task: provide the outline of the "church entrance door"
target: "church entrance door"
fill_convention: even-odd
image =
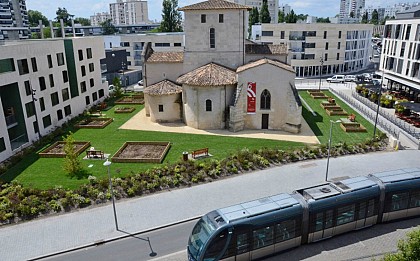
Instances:
[[[262,127],[260,128],[264,129],[268,129],[269,118],[269,114],[262,114]]]

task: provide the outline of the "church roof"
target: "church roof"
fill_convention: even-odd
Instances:
[[[184,53],[182,52],[153,52],[147,60],[148,63],[182,63],[184,58]]]
[[[207,1],[206,1],[190,5],[179,8],[178,10],[182,11],[197,10],[211,10],[230,9],[246,9],[251,10],[252,8],[248,6],[244,5],[236,4],[236,3],[224,0],[209,0]]]
[[[165,80],[159,82],[155,84],[149,86],[144,89],[144,93],[153,96],[169,95],[173,94],[177,94],[182,92],[182,87],[170,81],[165,79]]]
[[[198,86],[212,86],[231,85],[237,83],[235,71],[214,63],[209,63],[185,74],[181,76],[177,79],[177,83]]]
[[[292,66],[282,63],[281,62],[265,58],[252,62],[246,64],[237,68],[236,72],[238,73],[264,64],[270,64],[291,72],[295,73],[295,71]]]
[[[271,44],[246,44],[245,46],[245,50],[246,54],[278,54],[287,54],[287,46],[282,44],[275,44],[277,45]]]

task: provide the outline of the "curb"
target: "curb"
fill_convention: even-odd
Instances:
[[[79,246],[59,251],[44,255],[39,256],[32,258],[27,259],[27,261],[32,261],[39,260],[63,254],[68,253],[86,248],[91,247],[92,247],[119,240],[131,237],[135,235],[138,235],[151,232],[165,228],[189,222],[202,217],[202,215],[198,216],[197,216],[171,223],[151,228],[137,232],[120,236],[114,237],[114,238],[99,240],[94,242]]]

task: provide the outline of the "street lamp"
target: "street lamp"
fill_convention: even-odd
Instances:
[[[321,81],[322,73],[323,65],[324,61],[322,56],[321,55],[320,62],[320,68],[319,72],[320,76],[319,80],[320,78],[319,85],[319,91],[321,91]]]
[[[329,180],[328,179],[329,162],[330,156],[331,143],[332,135],[332,128],[334,123],[338,123],[342,122],[340,120],[334,121],[330,120],[330,129],[328,145],[328,150],[327,163],[326,170],[325,181]]]
[[[122,86],[125,87],[125,82],[126,82],[124,74],[124,66],[126,65],[122,60],[121,66],[122,64]]]
[[[118,225],[116,210],[115,203],[115,198],[113,190],[112,181],[110,173],[110,167],[111,163],[107,158],[103,165],[107,167],[108,174],[109,180],[109,185],[111,193],[112,199],[113,208],[115,223],[116,228],[117,232],[119,230]]]

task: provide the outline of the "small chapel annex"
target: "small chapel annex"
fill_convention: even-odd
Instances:
[[[148,43],[143,52],[144,61],[143,65],[145,104],[146,115],[154,122],[183,122],[188,126],[199,129],[228,129],[233,132],[249,129],[260,129],[281,130],[294,133],[300,133],[302,106],[294,84],[295,72],[291,66],[287,64],[287,46],[268,44],[264,45],[256,44],[246,40],[247,13],[250,7],[223,0],[209,0],[180,8],[185,14],[184,28],[185,34],[185,47],[183,52],[156,52]]]

